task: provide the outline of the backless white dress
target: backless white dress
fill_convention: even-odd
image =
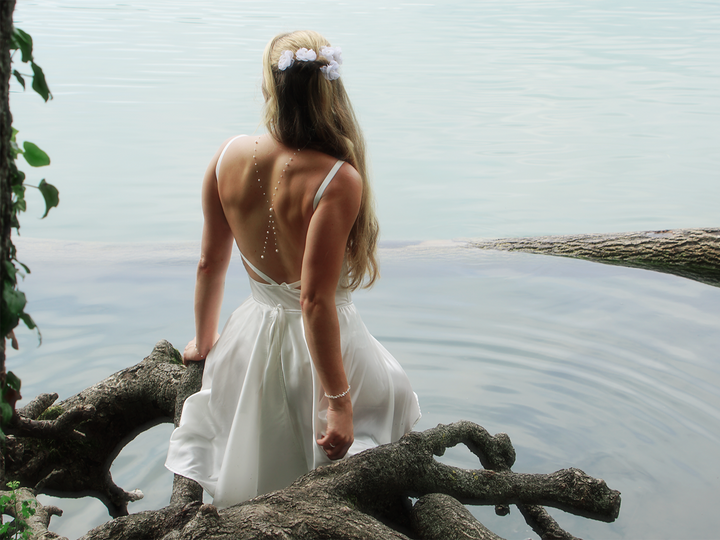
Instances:
[[[286,487],[300,476],[321,465],[331,463],[324,451],[316,442],[325,432],[328,402],[315,369],[306,343],[300,306],[300,282],[278,284],[249,262],[243,255],[245,262],[265,283],[250,278],[251,296],[231,315],[218,340],[207,356],[201,390],[186,400],[178,428],[172,433],[166,466],[172,472],[196,480],[213,498],[213,504],[221,509],[268,492]],[[350,385],[353,410],[354,442],[347,455],[352,455],[378,445],[393,442],[411,430],[420,417],[418,400],[403,369],[384,347],[370,335],[352,301],[350,292],[341,281],[335,293],[344,368]],[[325,179],[315,198],[314,208],[342,163],[338,162]],[[231,140],[219,158],[220,162]]]

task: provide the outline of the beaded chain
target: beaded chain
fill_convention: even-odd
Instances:
[[[279,251],[277,244],[277,235],[275,226],[274,209],[274,201],[276,192],[287,169],[293,160],[291,156],[286,163],[281,175],[278,179],[277,184],[270,192],[270,196],[263,190],[263,194],[266,198],[266,203],[269,211],[268,220],[268,226],[266,232],[266,236],[261,256],[261,259],[264,259],[268,244],[270,233],[272,230],[274,249],[277,254]],[[259,171],[257,168],[258,163],[256,157],[257,146],[259,143],[259,138],[256,140],[253,155],[253,162],[256,168],[255,172],[259,182],[261,182],[261,178],[259,178]],[[293,152],[293,156],[296,156],[300,149],[298,149],[297,152]],[[259,188],[263,189],[261,184]]]

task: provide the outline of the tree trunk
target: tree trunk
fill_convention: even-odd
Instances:
[[[583,259],[596,262],[652,270],[676,275],[695,280],[714,286],[720,286],[720,228],[706,228],[704,229],[683,229],[624,233],[554,236],[470,241],[470,245],[477,248],[507,251],[519,251]]]

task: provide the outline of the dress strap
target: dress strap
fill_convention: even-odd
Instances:
[[[269,284],[274,285],[279,285],[274,280],[261,271],[251,263],[245,255],[241,251],[240,253],[243,260],[253,272]]]
[[[279,284],[252,264],[242,252],[239,252],[243,260],[248,266],[256,274],[268,284],[273,285],[279,285]],[[284,284],[287,288],[294,289],[298,288],[301,284],[301,280],[299,280],[290,284]]]
[[[316,208],[325,190],[339,169],[345,162],[339,159],[334,165],[319,188],[315,196],[313,203],[313,212]]]
[[[219,177],[219,171],[222,160],[229,146],[238,138],[246,136],[247,135],[239,135],[234,137],[225,145],[225,146],[220,155],[218,159],[215,171],[216,175],[216,182]]]

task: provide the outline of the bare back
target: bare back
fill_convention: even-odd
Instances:
[[[243,136],[231,141],[226,147],[217,171],[217,188],[223,212],[240,251],[251,263],[278,283],[292,283],[300,280],[310,224],[314,213],[313,203],[318,190],[337,160],[329,155],[314,150],[290,149],[267,135],[257,137]],[[327,193],[340,192],[344,182],[353,181],[346,178],[357,174],[350,166],[346,165],[341,168]],[[264,280],[250,268],[246,268],[251,276],[258,281]]]

